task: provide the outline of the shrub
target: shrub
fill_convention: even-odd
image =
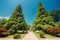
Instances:
[[[15,34],[13,38],[16,39],[21,38],[21,35],[19,34]]]
[[[44,35],[45,35],[43,31],[40,31],[39,34],[41,38],[45,38]]]
[[[15,31],[14,30],[10,30],[7,32],[11,35],[15,33]]]
[[[1,28],[0,29],[0,37],[4,37],[8,36],[7,29]]]
[[[56,34],[60,32],[60,27],[52,27],[47,29],[47,33],[54,34]]]
[[[0,33],[3,32],[7,32],[7,29],[1,28],[0,29]]]

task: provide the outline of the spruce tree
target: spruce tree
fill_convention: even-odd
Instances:
[[[51,26],[55,26],[54,21],[52,17],[52,16],[49,15],[49,14],[45,9],[42,4],[43,3],[39,3],[38,10],[37,11],[36,18],[33,23],[32,28],[32,30],[37,30],[44,29],[44,28],[47,24],[48,27],[45,28],[49,28]]]
[[[16,30],[27,30],[27,25],[24,19],[24,16],[22,12],[21,5],[18,5],[17,7],[12,14],[7,23],[7,21],[3,28],[9,29],[8,30],[15,30],[16,31]],[[15,29],[17,29],[15,30]]]

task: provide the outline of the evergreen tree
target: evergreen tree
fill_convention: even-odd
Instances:
[[[15,30],[15,31],[19,29],[19,30],[27,30],[27,25],[24,19],[24,17],[23,16],[25,16],[22,13],[21,5],[18,5],[17,8],[14,10],[14,12],[12,13],[12,16],[9,18],[8,22],[7,21],[3,28],[9,29],[8,30]],[[15,29],[16,29],[16,30]]]
[[[42,3],[39,3],[38,10],[36,15],[36,19],[34,21],[32,26],[32,30],[37,30],[41,29],[39,28],[44,29],[45,26],[43,25],[48,25],[48,28],[51,26],[49,25],[54,26],[56,25],[54,24],[52,16],[49,15],[47,11],[46,11],[42,5]],[[44,26],[44,27],[43,28],[43,26]]]

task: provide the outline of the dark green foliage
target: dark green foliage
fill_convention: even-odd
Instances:
[[[13,21],[10,21],[6,22],[3,26],[4,29],[5,27],[8,31],[12,26],[17,24],[17,22]]]
[[[14,38],[15,39],[21,38],[21,35],[20,34],[16,34],[13,36]]]
[[[2,27],[7,21],[7,19],[0,19],[0,27]]]
[[[24,22],[21,23],[16,25],[20,28],[17,29],[22,30],[27,30],[27,26],[28,27],[26,23]]]
[[[18,28],[18,26],[14,25],[9,29],[9,33],[12,34],[17,32]]]
[[[51,13],[51,15],[53,18],[55,22],[56,22],[60,21],[60,10],[53,10]]]
[[[20,5],[18,5],[14,12],[12,14],[8,21],[4,24],[3,28],[5,28],[9,30],[10,31],[15,31],[16,34],[17,30],[27,30],[27,25],[25,21],[23,16],[25,15],[22,14],[22,10]]]

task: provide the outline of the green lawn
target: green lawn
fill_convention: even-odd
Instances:
[[[7,38],[13,38],[13,37],[15,34],[11,35],[6,37]],[[21,38],[25,36],[27,34],[18,34],[22,36],[21,37]],[[17,34],[19,33],[15,33]]]
[[[52,38],[57,37],[49,34],[43,33],[45,34],[44,37],[47,38]],[[34,32],[35,35],[39,38],[40,37],[38,32]],[[42,32],[43,32],[43,31],[42,30]]]
[[[45,34],[45,37],[48,38],[52,38],[57,37],[52,35],[46,34]]]

